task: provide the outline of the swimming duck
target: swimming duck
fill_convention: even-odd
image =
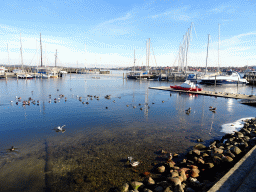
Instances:
[[[14,146],[10,146],[12,147],[9,149],[7,149],[7,150],[12,152],[16,150],[18,148],[14,148]]]
[[[162,101],[163,104],[165,101]]]
[[[191,107],[190,107],[186,110],[184,111],[186,112],[191,112]]]

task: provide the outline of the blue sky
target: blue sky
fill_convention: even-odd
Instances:
[[[252,1],[218,1],[192,0],[178,1],[156,0],[149,1],[133,0],[128,1],[78,0],[54,0],[48,1],[40,0],[9,0],[1,2],[0,11],[0,64],[21,64],[20,47],[20,34],[22,43],[23,63],[29,65],[38,65],[40,56],[39,44],[40,38],[40,33],[42,34],[43,64],[49,66],[54,65],[56,48],[58,52],[58,65],[80,67],[110,67],[133,66],[134,48],[136,52],[136,65],[146,65],[146,39],[151,38],[151,49],[150,66],[177,66],[177,57],[179,50],[179,46],[186,32],[193,22],[192,38],[190,43],[188,55],[188,66],[205,66],[208,34],[210,35],[208,66],[218,66],[218,24],[220,24],[220,66],[236,66],[255,65],[256,15],[256,4]],[[9,62],[8,58],[7,43],[9,52]]]

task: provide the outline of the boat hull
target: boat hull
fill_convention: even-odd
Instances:
[[[174,85],[176,86],[170,86],[170,88],[178,90],[191,91],[202,91],[202,88],[197,87],[195,88],[189,88],[178,86]]]
[[[230,84],[230,85],[234,84],[232,85],[241,84],[247,84],[247,83],[242,81],[226,80],[216,80],[216,85],[226,85]],[[211,85],[215,85],[215,80],[201,80],[200,84]]]

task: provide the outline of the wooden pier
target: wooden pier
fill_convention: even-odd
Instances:
[[[151,89],[163,90],[167,91],[178,92],[187,93],[203,95],[210,96],[221,97],[228,98],[241,99],[252,100],[256,100],[256,96],[254,95],[237,94],[235,93],[220,92],[210,91],[193,91],[177,90],[173,89],[169,87],[162,86],[160,87],[148,87]]]

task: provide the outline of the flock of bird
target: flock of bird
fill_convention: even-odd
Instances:
[[[209,109],[211,111],[214,113],[215,113],[217,108],[215,107],[210,106]],[[185,110],[185,112],[188,116],[189,115],[191,111],[191,107],[189,107],[189,108]]]

